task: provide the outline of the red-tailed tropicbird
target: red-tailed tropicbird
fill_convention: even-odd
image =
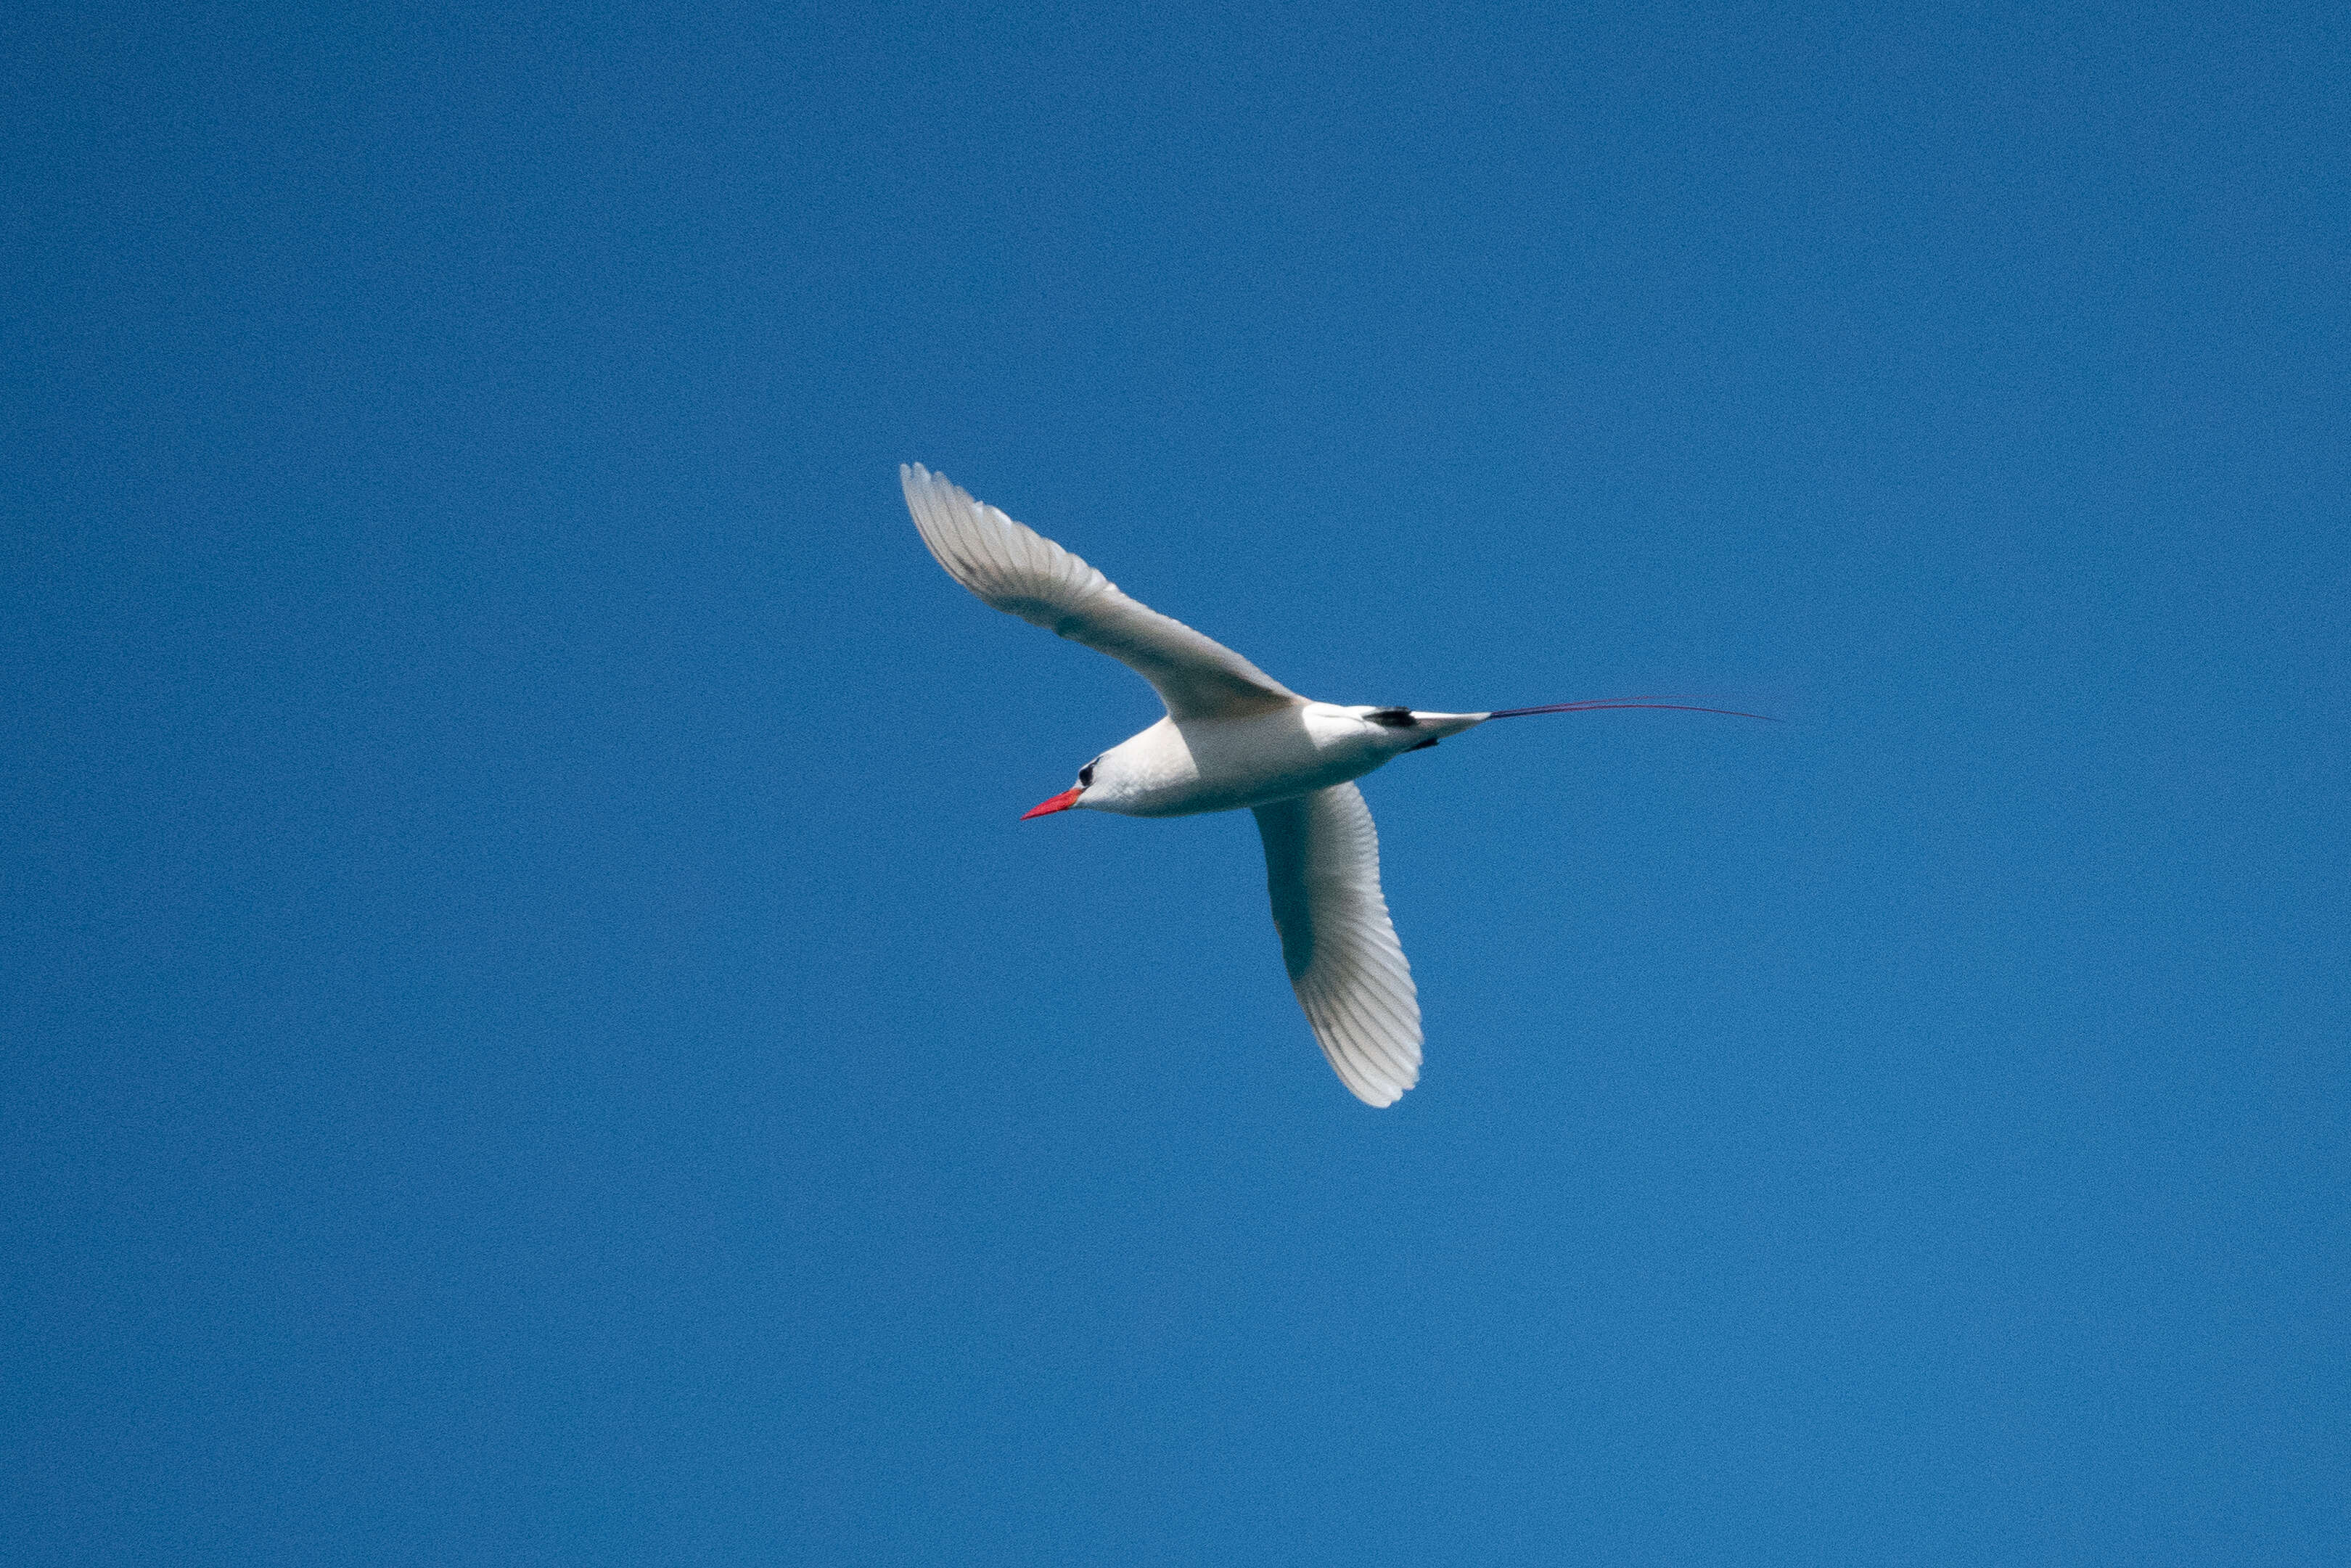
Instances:
[[[1391,706],[1343,706],[1301,698],[1221,644],[1128,597],[1090,564],[917,464],[900,469],[906,502],[926,546],[948,573],[987,603],[1121,660],[1156,688],[1167,715],[1080,768],[1074,785],[1024,813],[1024,819],[1079,808],[1150,818],[1251,808],[1265,846],[1272,911],[1293,988],[1324,1053],[1346,1087],[1371,1106],[1389,1106],[1417,1082],[1423,1040],[1416,988],[1380,890],[1376,831],[1354,780],[1397,757],[1497,718],[1626,706],[1729,712],[1643,700],[1577,702],[1481,713],[1437,713]]]

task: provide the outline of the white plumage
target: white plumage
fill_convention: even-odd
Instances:
[[[900,470],[907,505],[925,542],[946,571],[987,603],[1123,661],[1155,686],[1167,716],[1084,766],[1072,788],[1032,809],[1029,817],[1081,807],[1135,816],[1171,816],[1251,807],[1264,841],[1273,915],[1294,989],[1325,1055],[1347,1088],[1372,1106],[1390,1105],[1418,1081],[1423,1039],[1416,988],[1380,889],[1377,838],[1369,810],[1352,781],[1393,758],[1496,717],[1597,707],[1681,706],[1651,702],[1567,704],[1468,715],[1324,704],[1301,697],[1217,642],[1129,598],[1085,561],[916,464]]]
[[[1374,1107],[1391,1104],[1418,1080],[1422,1039],[1416,989],[1392,924],[1379,882],[1377,838],[1371,815],[1356,786],[1350,781],[1254,808],[1265,849],[1273,915],[1294,990],[1332,1066],[1353,1092]]]
[[[927,546],[950,575],[991,606],[1122,660],[1150,682],[1176,718],[1223,716],[1277,710],[1301,700],[1240,656],[1171,618],[1159,614],[1128,597],[1087,562],[917,465],[901,468],[908,507]]]

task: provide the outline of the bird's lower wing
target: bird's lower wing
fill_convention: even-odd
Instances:
[[[1157,691],[1173,716],[1180,718],[1241,716],[1296,706],[1302,700],[1228,648],[1128,597],[1087,562],[918,465],[902,465],[902,482],[911,514],[927,547],[947,572],[987,604],[1115,657],[1143,675]]]
[[[1369,1105],[1387,1106],[1417,1082],[1422,1038],[1416,988],[1389,916],[1379,882],[1377,837],[1371,815],[1354,784],[1346,783],[1254,809],[1265,847],[1273,915],[1294,990],[1330,1062],[1349,1089]]]

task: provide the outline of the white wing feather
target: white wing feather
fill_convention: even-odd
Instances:
[[[1083,560],[919,465],[902,465],[902,482],[911,514],[928,549],[949,574],[988,604],[1119,659],[1148,680],[1177,719],[1238,716],[1293,706],[1303,701],[1231,650],[1128,597]]]
[[[1371,815],[1354,784],[1345,783],[1254,809],[1265,846],[1272,908],[1293,988],[1330,1062],[1351,1092],[1374,1107],[1390,1105],[1418,1080],[1422,1038],[1416,991],[1387,911],[1379,881],[1377,837]]]

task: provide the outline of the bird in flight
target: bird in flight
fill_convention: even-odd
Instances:
[[[1380,890],[1376,831],[1354,780],[1400,756],[1497,718],[1622,707],[1665,707],[1720,714],[1730,711],[1644,700],[1574,702],[1474,714],[1326,704],[1299,696],[1221,644],[1127,596],[1088,563],[920,465],[901,465],[904,498],[924,541],[947,573],[987,604],[1121,660],[1153,685],[1167,708],[1165,717],[1081,767],[1072,786],[1027,811],[1022,820],[1080,808],[1147,818],[1250,808],[1263,838],[1272,910],[1291,985],[1324,1053],[1344,1085],[1370,1106],[1390,1106],[1418,1081],[1423,1040],[1416,988]]]

